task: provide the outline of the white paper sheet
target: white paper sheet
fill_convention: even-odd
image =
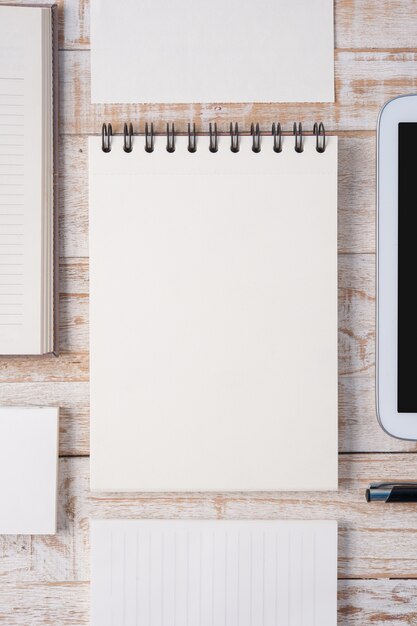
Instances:
[[[183,521],[108,520],[92,521],[91,532],[91,626],[169,626],[173,625],[228,626],[262,625],[267,626],[337,626],[337,523],[329,521]]]
[[[285,137],[282,154],[273,153],[271,137],[263,137],[261,153],[253,153],[249,136],[242,139],[239,154],[231,153],[229,137],[219,137],[219,152],[209,153],[207,137],[199,138],[196,154],[188,153],[185,137],[178,138],[175,154],[165,151],[165,137],[158,137],[152,155],[144,151],[143,138],[134,138],[133,153],[124,153],[121,137],[115,137],[110,154],[101,151],[101,138],[93,137],[89,140],[90,206],[91,471],[91,485],[94,490],[317,490],[337,489],[337,138],[330,137],[324,154],[315,151],[315,139],[306,137],[304,153],[295,153],[293,138]]]
[[[255,3],[251,0],[125,0],[121,3],[113,0],[91,0],[91,82],[93,103],[200,102],[325,102],[334,100],[333,0],[264,0]]]
[[[58,417],[59,409],[55,407],[0,407],[0,534],[55,534],[56,528],[57,463],[58,457]]]

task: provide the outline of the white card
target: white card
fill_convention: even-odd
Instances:
[[[175,623],[179,626],[259,626],[337,626],[337,523],[331,521],[200,521],[93,520],[91,524],[91,626],[171,626]]]
[[[0,526],[0,534],[54,534],[56,530],[57,460],[58,456],[58,419],[59,409],[55,407],[0,407],[0,499],[1,503]]]
[[[122,3],[111,0],[91,0],[91,90],[93,103],[214,102],[333,102],[334,95],[333,0],[264,0],[255,3],[251,0],[129,0]]]
[[[101,137],[89,138],[90,233],[90,316],[91,486],[93,490],[173,491],[318,490],[337,489],[337,138],[329,136],[324,154],[316,152],[314,137],[305,137],[303,153],[295,153],[293,137],[284,137],[282,153],[274,153],[272,137],[263,137],[259,155],[251,150],[251,137],[242,137],[238,154],[231,153],[229,137],[221,136],[217,153],[209,152],[207,137],[198,137],[197,153],[187,152],[187,137],[178,137],[173,155],[165,150],[165,137],[157,137],[153,154],[144,152],[143,138],[135,137],[132,153],[123,152],[123,139],[115,136],[110,154],[101,151]]]

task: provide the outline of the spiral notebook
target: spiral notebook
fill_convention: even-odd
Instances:
[[[231,134],[220,135],[212,125],[211,136],[179,136],[170,124],[168,136],[136,135],[110,136],[110,132],[89,139],[90,275],[91,489],[113,491],[321,490],[337,488],[337,138],[320,136],[289,136],[254,127],[254,136],[242,135],[234,125]]]
[[[228,521],[91,520],[91,626],[173,626],[337,626],[337,523],[332,521]]]

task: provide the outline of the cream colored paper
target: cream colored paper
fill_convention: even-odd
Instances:
[[[92,103],[177,102],[305,102],[334,101],[333,0],[264,0],[255,3],[250,0],[143,0],[125,0],[121,3],[113,0],[91,0],[91,69]]]
[[[102,153],[100,137],[89,139],[90,208],[91,461],[91,486],[93,490],[178,491],[221,490],[321,490],[337,488],[337,139],[330,136],[324,155],[315,151],[315,138],[306,138],[304,153],[295,153],[293,138],[284,137],[283,152],[273,153],[271,137],[263,138],[260,154],[251,151],[251,138],[242,138],[239,154],[231,153],[229,137],[220,137],[218,153],[209,153],[207,137],[199,138],[196,154],[188,153],[186,137],[178,138],[175,154],[165,151],[165,137],[158,137],[152,155],[145,152],[143,138],[134,137],[133,153],[124,153],[121,136],[114,138],[110,154]]]
[[[194,625],[205,626],[301,626],[337,626],[337,523],[332,521],[237,521],[91,520],[91,626],[112,626],[116,624],[148,626]]]

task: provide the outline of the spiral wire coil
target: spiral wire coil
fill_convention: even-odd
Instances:
[[[305,133],[301,123],[294,123],[292,134],[294,141],[294,150],[298,153],[304,152],[304,138],[307,134],[316,137],[315,148],[318,153],[324,153],[326,149],[326,134],[324,124],[315,122],[312,132]],[[284,133],[280,123],[273,123],[270,134],[261,131],[259,123],[251,123],[250,135],[252,140],[252,151],[260,154],[262,147],[262,136],[273,136],[273,149],[275,153],[281,153],[283,149],[283,136],[291,133]],[[217,123],[209,123],[208,135],[209,139],[209,152],[214,153],[218,152],[219,146],[218,135],[228,134],[230,138],[230,151],[237,154],[240,150],[240,140],[241,134],[237,123],[230,123],[229,133],[218,133]],[[145,139],[144,150],[149,153],[154,152],[156,134],[153,123],[146,123],[144,133],[138,133],[143,135]],[[102,123],[102,152],[107,153],[111,152],[112,147],[113,129],[111,124]],[[133,139],[135,134],[132,123],[125,123],[123,133],[123,151],[130,154],[133,150]],[[176,149],[176,133],[174,123],[166,124],[166,149],[168,153],[174,153]],[[197,132],[195,123],[188,123],[188,152],[197,153]]]

